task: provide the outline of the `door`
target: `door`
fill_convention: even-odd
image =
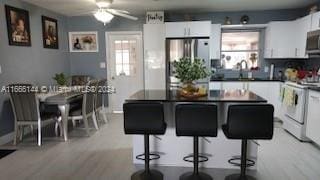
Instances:
[[[143,80],[143,67],[142,44],[142,32],[107,32],[106,35],[107,53],[108,51],[107,59],[108,69],[107,67],[109,85],[113,86],[115,89],[115,93],[111,94],[109,100],[109,107],[111,111],[115,113],[122,112],[122,106],[126,98],[138,91],[144,89]]]

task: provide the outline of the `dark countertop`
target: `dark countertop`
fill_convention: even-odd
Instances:
[[[167,90],[141,90],[129,97],[130,98],[125,100],[128,102],[152,101],[171,102],[217,102],[240,103],[265,103],[268,101],[248,90],[213,90],[209,91],[207,96],[198,98],[191,98],[193,99],[181,97],[180,95],[179,95],[177,90],[165,91]]]
[[[241,79],[237,78],[226,78],[220,79],[216,78],[212,78],[211,77],[210,82],[220,81],[233,82],[231,81],[244,82],[285,82],[279,79],[272,79],[272,80],[265,78],[257,78],[249,79],[245,78]]]
[[[320,87],[308,87],[308,89],[315,91],[316,91],[320,92]]]

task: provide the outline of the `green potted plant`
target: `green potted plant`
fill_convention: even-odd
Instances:
[[[175,61],[174,60],[173,65],[175,69],[174,73],[176,78],[180,80],[183,84],[183,86],[182,90],[190,94],[195,93],[199,90],[196,86],[194,81],[205,78],[211,75],[211,74],[208,70],[203,59],[201,59],[197,58],[193,59],[187,57],[183,57],[185,58],[181,58],[179,61]]]
[[[53,78],[57,83],[59,86],[66,86],[68,81],[68,80],[67,76],[63,73],[57,73]]]

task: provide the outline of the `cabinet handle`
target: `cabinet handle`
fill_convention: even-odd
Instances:
[[[313,96],[311,95],[310,97],[319,101],[320,101],[320,97]]]
[[[298,48],[295,48],[295,57],[299,56],[298,55]]]
[[[273,48],[271,51],[271,57],[273,57]]]

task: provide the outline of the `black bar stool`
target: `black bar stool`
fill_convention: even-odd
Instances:
[[[199,154],[199,137],[217,137],[217,105],[193,104],[181,104],[176,106],[175,116],[176,120],[176,132],[177,136],[190,136],[194,138],[194,149],[193,156],[188,156],[184,157],[184,161],[193,162],[194,164],[194,172],[188,172],[180,176],[180,180],[212,180],[212,177],[210,175],[200,172],[199,171],[199,162],[203,162],[208,161],[208,158]],[[193,157],[193,160],[189,160],[187,159]]]
[[[139,171],[135,173],[131,176],[131,180],[163,180],[163,174],[156,170],[150,170],[149,165],[150,160],[158,159],[161,157],[156,154],[151,154],[149,151],[149,135],[161,135],[165,134],[166,128],[166,124],[164,120],[164,111],[163,104],[159,103],[126,103],[123,105],[124,115],[124,128],[125,134],[139,134],[144,135],[144,147],[145,151],[144,154],[139,155],[135,158],[145,161],[145,169]],[[152,156],[153,158],[149,157]]]
[[[227,176],[224,180],[255,180],[255,178],[246,174],[247,161],[251,162],[247,158],[247,140],[256,139],[262,139],[267,140],[272,139],[273,135],[274,111],[274,107],[269,104],[256,104],[254,105],[231,105],[228,109],[228,113],[227,124],[222,126],[223,131],[227,138],[232,139],[242,139],[241,152],[241,173]]]

